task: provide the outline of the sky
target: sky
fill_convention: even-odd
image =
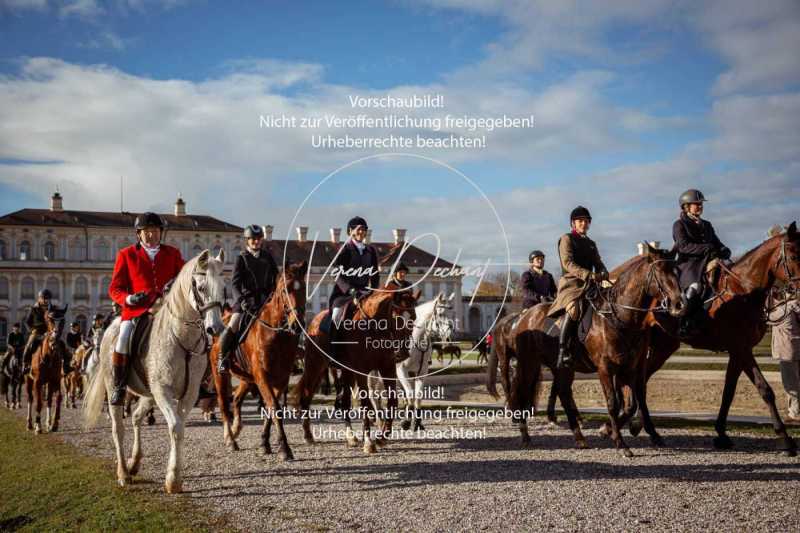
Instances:
[[[462,264],[510,261],[519,269],[532,248],[546,250],[549,270],[558,270],[555,248],[559,235],[568,230],[569,210],[581,203],[595,216],[591,233],[609,267],[633,255],[639,240],[658,240],[669,247],[680,192],[699,187],[709,199],[705,215],[736,254],[760,243],[770,225],[800,219],[800,60],[800,4],[796,1],[602,1],[400,0],[385,2],[226,2],[163,0],[0,0],[0,212],[45,206],[57,186],[67,209],[118,210],[120,176],[124,177],[125,210],[169,212],[179,193],[191,212],[207,214],[238,224],[273,224],[277,237],[290,233],[293,219],[326,237],[331,226],[341,227],[356,213],[368,218],[375,240],[391,240],[391,228],[408,228],[410,237],[435,232],[450,260],[461,249]],[[325,150],[311,148],[308,129],[260,130],[259,115],[353,114],[348,95],[443,94],[446,110],[413,109],[415,115],[534,116],[534,128],[490,132],[484,149],[410,149],[395,157],[378,150]],[[362,135],[362,130],[321,130],[314,132]]]

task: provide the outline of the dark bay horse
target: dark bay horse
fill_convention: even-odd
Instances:
[[[650,325],[647,319],[654,304],[673,316],[679,316],[686,310],[674,270],[674,262],[670,253],[648,247],[646,255],[632,259],[624,272],[619,275],[613,287],[599,291],[599,296],[587,304],[595,308],[591,325],[584,344],[585,350],[578,349],[574,370],[557,369],[558,337],[549,332],[547,313],[551,304],[540,304],[525,311],[518,320],[512,332],[518,364],[516,375],[509,400],[509,408],[518,413],[515,417],[518,422],[524,445],[529,443],[526,414],[532,410],[543,364],[550,367],[557,379],[558,394],[579,447],[588,447],[577,420],[578,414],[571,396],[571,386],[575,371],[598,373],[608,408],[612,440],[627,458],[633,455],[621,437],[620,430],[621,390],[627,390],[631,397],[638,398],[643,381]]]
[[[712,444],[719,449],[729,449],[734,445],[726,433],[727,418],[740,374],[744,372],[756,388],[768,408],[778,440],[778,449],[792,456],[796,455],[797,445],[788,434],[776,407],[774,392],[764,377],[753,355],[753,347],[761,341],[767,329],[765,306],[769,292],[777,281],[797,290],[800,283],[800,235],[797,230],[796,223],[792,222],[785,233],[770,238],[744,255],[730,268],[724,268],[714,286],[716,295],[708,312],[710,317],[705,327],[695,336],[685,341],[693,348],[728,352],[729,358],[721,404],[715,427],[717,434]],[[680,342],[671,332],[675,331],[674,321],[662,315],[653,317],[657,323],[652,329],[650,353],[647,362],[647,380],[653,375],[680,346]],[[632,433],[638,433],[644,418],[641,422],[632,426]]]
[[[4,395],[5,407],[11,409],[16,409],[20,407],[21,401],[23,379],[22,368],[22,354],[17,352],[14,347],[8,346],[6,353],[2,362],[2,368],[0,368],[0,394]]]
[[[40,345],[32,356],[30,373],[26,377],[26,387],[28,403],[27,428],[38,434],[42,432],[41,417],[41,412],[43,405],[43,397],[46,391],[47,417],[45,431],[56,432],[59,424],[62,399],[61,383],[63,358],[69,355],[65,344],[61,337],[63,331],[67,306],[62,309],[52,308],[45,313],[45,317],[48,329]],[[55,410],[51,414],[51,407],[55,395]],[[32,409],[36,410],[35,422],[32,421]]]
[[[219,341],[215,342],[210,352],[211,367],[222,418],[225,444],[232,450],[238,450],[237,438],[241,428],[241,406],[248,390],[253,383],[257,388],[264,402],[267,413],[262,430],[261,454],[271,454],[270,439],[271,425],[275,424],[279,436],[280,458],[286,461],[294,458],[286,437],[283,422],[284,414],[280,399],[287,389],[295,362],[302,321],[305,315],[306,291],[305,277],[308,266],[306,261],[285,266],[279,274],[276,287],[271,297],[262,307],[240,348],[245,360],[231,356],[231,372],[220,376],[217,370],[217,361],[219,357]],[[234,397],[233,414],[230,401],[231,373],[240,380],[240,385]]]
[[[419,295],[406,291],[400,291],[398,286],[391,282],[383,289],[378,289],[358,301],[351,323],[354,327],[345,327],[338,336],[340,343],[336,348],[336,364],[341,370],[340,382],[344,393],[342,403],[348,445],[356,446],[359,442],[353,433],[349,416],[352,388],[357,384],[362,394],[361,399],[364,441],[363,448],[365,453],[375,453],[376,443],[383,444],[387,436],[391,433],[392,413],[396,413],[398,404],[395,354],[398,348],[401,352],[408,349],[407,343],[413,330],[416,301]],[[304,362],[304,371],[295,389],[295,400],[300,407],[305,440],[308,444],[314,442],[308,415],[312,399],[329,364],[328,353],[332,353],[328,335],[319,328],[329,310],[317,314],[307,328],[308,339]],[[376,439],[370,437],[370,417],[375,415],[369,396],[368,376],[371,371],[379,372],[386,392],[388,415],[384,416],[381,432]]]

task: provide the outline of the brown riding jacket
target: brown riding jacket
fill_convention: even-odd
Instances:
[[[559,240],[558,248],[560,261],[562,269],[562,276],[559,280],[557,296],[547,315],[554,318],[564,312],[569,304],[581,298],[587,285],[588,280],[593,272],[603,272],[607,270],[600,256],[595,242],[587,237],[581,236],[574,232],[570,232],[563,235]]]

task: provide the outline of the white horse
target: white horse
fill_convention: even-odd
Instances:
[[[186,263],[176,278],[160,309],[155,312],[149,341],[141,352],[144,377],[134,370],[138,365],[131,363],[128,380],[128,390],[141,397],[132,416],[133,428],[133,446],[130,460],[126,462],[124,443],[123,406],[109,406],[117,463],[117,479],[120,486],[125,486],[138,471],[142,454],[140,437],[141,420],[155,401],[167,422],[170,438],[170,452],[165,481],[166,493],[179,493],[182,489],[182,450],[185,420],[197,400],[200,385],[208,364],[209,335],[219,335],[224,327],[220,316],[224,300],[223,251],[214,259],[206,249],[200,254]],[[90,382],[84,405],[84,416],[88,427],[94,426],[99,418],[104,401],[112,393],[111,358],[119,331],[120,318],[116,318],[106,330],[99,351],[100,363]]]
[[[432,338],[435,334],[441,342],[449,342],[453,332],[453,322],[446,315],[447,310],[452,308],[451,302],[455,296],[455,292],[446,298],[443,293],[439,293],[434,299],[419,305],[415,309],[416,317],[411,338],[411,344],[409,348],[409,357],[400,362],[396,366],[398,380],[403,388],[408,407],[414,411],[414,430],[424,429],[421,422],[421,406],[424,393],[423,386],[425,377],[428,373],[432,350]],[[382,386],[382,381],[376,371],[369,375],[369,386],[371,390],[380,390]],[[405,419],[401,425],[404,430],[408,430],[411,426],[411,419]],[[380,409],[379,397],[375,395],[370,396],[376,399],[376,409]]]

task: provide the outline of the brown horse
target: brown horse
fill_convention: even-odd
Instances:
[[[70,371],[63,376],[64,389],[67,400],[66,405],[72,408],[77,408],[76,400],[83,397],[84,383],[81,371],[84,358],[87,356],[89,349],[86,345],[80,344],[74,351],[71,358]]]
[[[602,386],[609,414],[612,440],[627,458],[633,455],[621,437],[619,415],[621,408],[620,390],[628,390],[630,397],[638,397],[644,377],[646,349],[648,345],[650,309],[659,302],[659,308],[673,316],[680,316],[685,309],[675,273],[672,254],[648,247],[648,254],[629,261],[627,269],[618,277],[613,287],[598,291],[598,296],[585,302],[595,310],[583,348],[577,346],[575,370],[582,372],[597,372]],[[509,405],[519,423],[523,444],[530,443],[526,418],[533,406],[543,364],[551,368],[558,379],[554,383],[579,447],[588,447],[581,432],[570,391],[575,371],[556,369],[558,338],[551,332],[552,324],[546,317],[551,304],[540,304],[525,311],[518,321],[513,331],[518,366]],[[654,443],[658,444],[660,438],[655,434]]]
[[[51,309],[45,313],[45,317],[48,329],[40,345],[32,356],[30,373],[26,377],[26,387],[28,402],[27,429],[32,430],[38,434],[42,432],[41,415],[44,391],[46,386],[47,417],[45,430],[56,432],[58,428],[62,398],[61,386],[62,366],[63,357],[67,357],[67,348],[61,337],[63,330],[67,306],[62,309]],[[55,394],[55,410],[51,418],[51,406]],[[35,407],[36,412],[35,423],[32,423],[32,411]]]
[[[716,449],[729,449],[734,445],[726,433],[727,418],[740,374],[744,372],[756,388],[769,410],[774,430],[778,438],[778,449],[792,456],[796,455],[797,445],[788,434],[776,407],[774,392],[764,377],[753,355],[753,347],[759,343],[767,329],[765,305],[770,290],[777,281],[797,290],[800,279],[800,236],[794,221],[783,234],[772,237],[744,255],[730,268],[724,268],[714,286],[716,294],[708,312],[710,319],[699,333],[686,341],[693,348],[728,352],[729,356],[721,405],[715,426],[718,435],[712,440]],[[660,315],[655,317],[657,324],[652,330],[651,348],[647,362],[647,380],[654,374],[679,347],[681,342],[670,332],[675,331],[674,321]],[[637,434],[643,423],[647,430],[646,407],[643,397],[640,403],[642,418],[640,423],[633,425],[632,432]]]
[[[343,411],[348,446],[357,446],[358,440],[353,433],[349,414],[353,386],[357,385],[361,392],[361,399],[364,444],[363,449],[365,453],[374,453],[376,442],[383,445],[391,432],[392,414],[396,413],[398,402],[396,387],[396,351],[406,352],[416,316],[415,308],[419,293],[413,294],[408,291],[398,291],[399,287],[391,282],[384,289],[376,290],[357,302],[355,312],[351,319],[352,327],[343,327],[336,350],[336,364],[341,370],[340,382],[344,393],[340,407]],[[328,355],[331,351],[329,336],[320,329],[320,323],[330,311],[326,310],[316,315],[307,329],[309,340],[305,353],[304,371],[295,389],[295,400],[300,407],[305,441],[313,444],[314,438],[310,428],[309,411],[313,397],[328,366]],[[379,371],[387,397],[387,411],[382,418],[382,427],[376,439],[371,438],[370,427],[370,417],[376,417],[369,397],[368,374],[373,371]]]
[[[297,355],[298,342],[305,313],[306,291],[305,277],[308,266],[306,261],[285,266],[278,276],[276,287],[270,299],[264,304],[241,345],[242,360],[237,357],[231,357],[231,371],[223,375],[218,374],[219,342],[215,342],[210,353],[211,365],[217,398],[222,418],[224,442],[232,450],[239,450],[236,439],[241,429],[241,406],[249,386],[255,384],[265,403],[267,413],[262,430],[261,454],[271,454],[269,441],[272,423],[276,425],[279,437],[280,457],[286,461],[294,458],[286,437],[283,424],[284,413],[279,399],[287,389]],[[240,380],[239,389],[234,397],[234,409],[232,414],[230,401],[231,373]]]

